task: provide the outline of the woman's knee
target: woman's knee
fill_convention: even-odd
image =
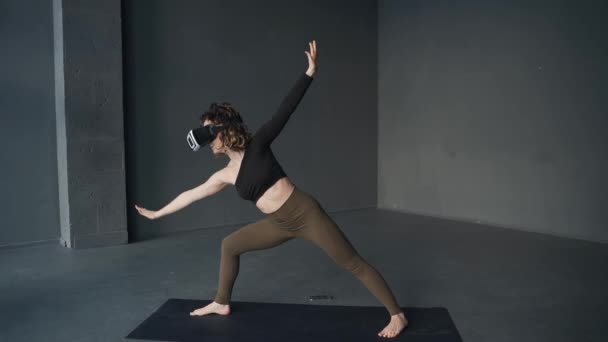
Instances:
[[[354,274],[357,275],[362,273],[366,265],[365,261],[362,257],[355,253],[354,253],[348,257],[338,261],[338,263],[341,267]]]
[[[222,255],[223,254],[240,254],[237,247],[238,243],[234,237],[235,236],[228,235],[222,239],[221,246]]]

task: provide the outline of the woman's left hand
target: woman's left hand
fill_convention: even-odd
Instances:
[[[308,57],[309,65],[307,72],[308,75],[311,76],[315,73],[318,68],[317,55],[317,51],[316,42],[314,39],[311,43],[310,41],[309,44],[310,51],[305,51]]]

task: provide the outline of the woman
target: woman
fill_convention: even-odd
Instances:
[[[287,176],[273,155],[270,145],[281,131],[292,114],[312,81],[318,65],[316,43],[313,39],[309,44],[310,51],[305,51],[309,64],[307,71],[299,76],[298,80],[284,99],[275,114],[251,136],[248,132],[239,114],[229,103],[214,104],[200,117],[201,125],[210,129],[223,128],[209,139],[210,148],[215,155],[223,154],[228,156],[230,160],[226,167],[216,172],[202,185],[184,192],[160,210],[152,211],[135,205],[140,214],[150,219],[155,219],[179,210],[193,202],[214,194],[230,184],[234,185],[242,198],[252,201],[267,216],[259,221],[246,225],[225,237],[222,242],[218,290],[213,302],[190,313],[193,317],[209,314],[229,315],[230,311],[229,299],[239,270],[240,255],[246,252],[273,247],[294,238],[302,238],[310,241],[325,251],[336,263],[356,276],[388,310],[391,317],[388,325],[377,334],[382,337],[395,337],[407,326],[408,322],[383,277],[360,256],[340,229],[314,197],[295,186]]]

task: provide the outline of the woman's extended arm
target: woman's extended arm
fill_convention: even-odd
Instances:
[[[263,145],[270,145],[282,130],[293,112],[294,112],[312,81],[317,68],[317,64],[316,41],[309,43],[310,47],[310,51],[305,51],[308,57],[309,63],[309,67],[305,73],[300,74],[296,82],[292,87],[281,103],[273,116],[256,131],[255,135],[255,139]]]
[[[210,176],[208,180],[204,183],[195,188],[190,189],[181,193],[172,201],[158,211],[153,211],[134,205],[140,214],[150,219],[156,219],[162,217],[180,210],[194,202],[201,199],[216,193],[224,188],[228,184],[223,179],[223,172],[220,170]]]

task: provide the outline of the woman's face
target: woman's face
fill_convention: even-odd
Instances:
[[[211,149],[214,154],[219,154],[224,153],[223,148],[224,147],[223,142],[221,138],[222,132],[219,132],[217,136],[211,141],[209,145]],[[204,122],[203,126],[206,126],[213,123],[209,120],[207,118]]]

